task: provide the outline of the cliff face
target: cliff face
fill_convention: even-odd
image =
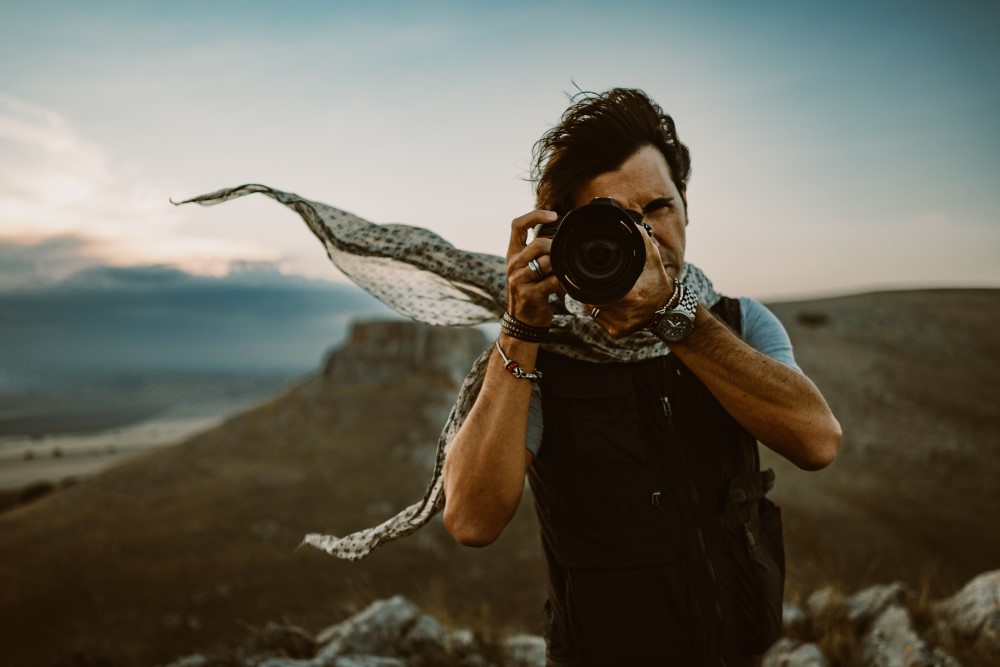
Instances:
[[[325,379],[334,383],[372,385],[391,381],[412,373],[427,373],[442,372],[457,384],[464,378],[473,362],[488,344],[485,335],[477,329],[436,327],[405,321],[375,321],[353,323],[347,342],[327,356],[322,373]]]

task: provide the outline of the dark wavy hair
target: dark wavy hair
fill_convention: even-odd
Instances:
[[[663,154],[670,168],[672,178],[682,198],[686,211],[686,186],[691,170],[690,151],[678,138],[673,119],[642,90],[627,88],[615,88],[601,94],[582,91],[571,97],[571,105],[564,113],[559,123],[544,134],[534,145],[529,180],[535,183],[536,205],[539,209],[553,210],[562,215],[574,207],[573,193],[583,182],[603,173],[615,170],[643,147],[651,144]]]

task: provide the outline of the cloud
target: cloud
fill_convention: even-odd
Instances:
[[[42,287],[62,280],[74,273],[97,264],[96,260],[86,254],[89,243],[85,238],[70,234],[54,236],[34,242],[0,239],[0,292],[10,290]]]
[[[285,260],[275,249],[236,238],[214,238],[196,233],[179,233],[177,228],[183,219],[169,203],[169,184],[154,183],[143,174],[142,168],[118,159],[99,144],[81,135],[63,116],[48,108],[5,94],[0,94],[0,239],[7,242],[4,266],[21,268],[35,260],[30,254],[60,248],[68,251],[62,256],[113,264],[173,264],[195,272],[219,275],[227,273],[232,262],[281,262]],[[12,255],[18,247],[29,255],[18,261]],[[11,284],[15,279],[2,275],[4,284]],[[65,239],[81,240],[72,248]]]
[[[99,192],[108,188],[114,181],[107,155],[96,144],[77,135],[63,117],[52,111],[8,95],[0,95],[0,211],[0,220],[15,231],[59,233],[71,230],[79,223],[81,208]]]

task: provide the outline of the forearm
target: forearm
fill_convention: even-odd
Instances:
[[[838,451],[841,438],[840,426],[818,389],[805,375],[751,348],[703,307],[699,306],[694,329],[685,341],[671,344],[671,349],[704,383],[727,411],[758,440],[802,468],[812,470],[824,467],[832,461]]]
[[[530,381],[516,378],[505,370],[499,354],[494,351],[488,365],[481,390],[471,411],[450,446],[444,469],[445,504],[444,519],[447,529],[459,542],[472,546],[482,546],[495,540],[516,511],[523,491],[524,479],[530,455],[525,445],[531,390]],[[534,369],[538,345],[501,336],[501,344],[508,357],[515,360],[528,372]]]

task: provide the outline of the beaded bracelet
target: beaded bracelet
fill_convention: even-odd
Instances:
[[[531,372],[524,371],[517,362],[507,357],[497,340],[495,344],[498,351],[504,362],[505,370],[511,374],[516,378],[521,379],[526,379],[534,383],[536,383],[542,379],[542,371],[538,370]]]
[[[679,303],[680,299],[681,286],[683,284],[679,278],[673,278],[673,292],[663,308],[666,309],[672,309]]]
[[[502,332],[508,336],[527,342],[535,343],[539,343],[547,341],[549,337],[549,327],[537,327],[524,323],[505,312],[500,321],[500,327]]]

